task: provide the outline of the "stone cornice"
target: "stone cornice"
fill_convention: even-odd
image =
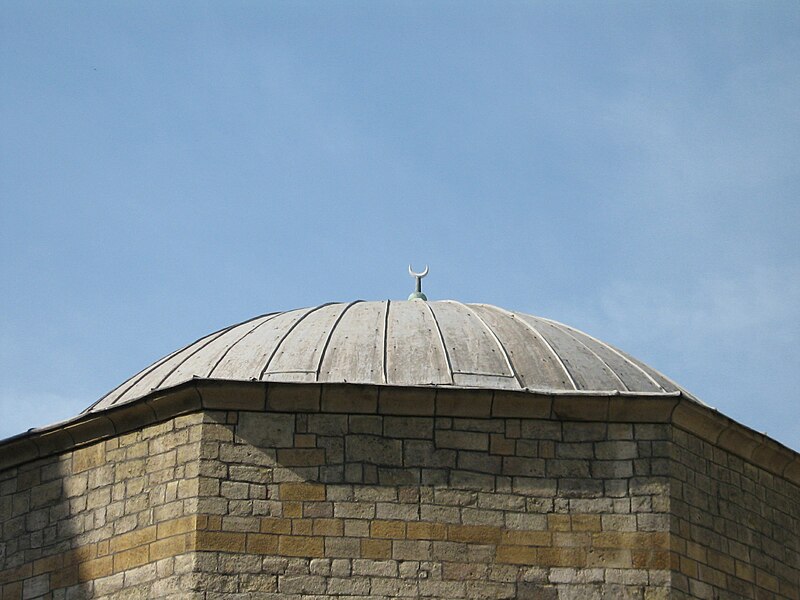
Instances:
[[[291,412],[321,412],[485,418],[500,417],[643,423],[669,423],[800,486],[800,454],[772,439],[751,429],[679,392],[655,394],[614,392],[606,394],[570,392],[499,391],[426,387],[401,387],[370,385],[243,382],[195,379],[166,390],[160,390],[128,403],[99,412],[85,413],[67,421],[28,431],[0,442],[0,470],[97,442],[181,415],[204,410],[233,410]]]

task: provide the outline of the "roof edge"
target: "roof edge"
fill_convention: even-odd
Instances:
[[[640,423],[670,423],[800,486],[800,453],[740,423],[680,391],[663,393],[512,390],[488,390],[481,388],[455,388],[451,386],[396,386],[348,383],[301,383],[222,380],[197,378],[102,411],[81,414],[71,419],[40,428],[33,429],[0,441],[0,471],[107,439],[178,416],[206,410],[238,410],[282,412],[375,412],[389,415],[464,416],[463,407],[454,408],[454,401],[465,394],[475,395],[475,410],[471,417],[539,418]],[[375,391],[371,411],[351,407],[341,402],[342,394],[329,393],[355,387]],[[424,403],[404,403],[403,398],[414,389],[430,391]]]

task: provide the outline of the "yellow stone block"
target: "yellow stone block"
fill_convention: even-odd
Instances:
[[[284,501],[324,501],[326,497],[325,485],[321,484],[303,483],[284,483],[279,486],[280,495],[280,499]]]
[[[78,565],[71,565],[53,573],[50,576],[50,585],[51,589],[56,589],[71,586],[78,583]]]
[[[293,448],[291,449],[277,449],[277,462],[283,466],[319,466],[325,464],[325,449]]]
[[[72,467],[73,473],[78,473],[105,464],[105,444],[99,443],[74,451],[72,459],[73,464]]]
[[[577,565],[573,564],[553,565],[556,566],[586,566],[600,568],[631,568],[632,564],[631,551],[626,549],[598,548],[593,548],[588,553],[583,563]],[[575,549],[562,549],[565,550],[577,550]]]
[[[548,528],[552,531],[569,531],[571,528],[571,522],[570,515],[566,514],[549,514],[547,518]]]
[[[113,555],[113,573],[116,573],[137,567],[145,564],[149,562],[149,546],[140,546]],[[84,565],[89,563],[84,563],[79,566],[80,577],[84,577]],[[102,575],[93,575],[83,580],[94,579]],[[101,561],[106,560],[110,560],[112,557],[105,557],[97,560]]]
[[[660,550],[635,550],[631,552],[632,563],[635,568],[646,569],[668,569],[670,566],[670,556],[668,551]]]
[[[275,554],[278,550],[278,535],[260,534],[255,534],[251,533],[247,535],[246,546],[247,552],[257,554]]]
[[[502,533],[502,544],[506,545],[523,546],[550,546],[552,543],[552,533],[543,531],[525,531],[509,530]]]
[[[18,567],[14,567],[0,571],[0,584],[4,584],[13,581],[25,579],[32,575],[32,567],[31,563],[27,563]]]
[[[155,561],[179,555],[187,551],[188,533],[181,535],[174,535],[168,538],[162,540],[158,540],[150,544],[150,560]]]
[[[599,532],[602,528],[600,515],[594,514],[575,514],[571,516],[571,527],[573,531],[595,531]]]
[[[589,533],[581,532],[560,532],[558,531],[553,533],[553,546],[558,547],[589,547],[591,538]]]
[[[159,523],[157,524],[157,538],[161,539],[176,535],[183,534],[192,531],[196,528],[196,517],[192,516],[188,516]]]
[[[296,501],[287,501],[282,503],[282,508],[283,516],[287,518],[297,518],[302,517],[302,502]]]
[[[63,554],[57,554],[55,555],[36,560],[33,564],[32,575],[38,575],[43,573],[55,571],[59,569],[63,566]],[[0,579],[0,585],[4,582]]]
[[[278,552],[279,555],[296,557],[324,557],[324,537],[289,536],[279,535]]]
[[[387,539],[362,539],[360,542],[360,552],[362,558],[379,560],[391,558],[392,550],[392,542]]]
[[[196,550],[202,551],[244,552],[246,543],[246,537],[244,533],[234,533],[211,531],[198,531],[196,538]]]
[[[538,564],[537,548],[521,546],[498,546],[496,554],[496,561],[500,563],[526,565],[534,565]]]
[[[296,519],[292,521],[292,528],[291,535],[305,535],[309,536],[312,535],[312,519]]]
[[[313,519],[313,531],[314,535],[333,536],[342,536],[344,531],[343,521],[341,519],[327,518]]]
[[[261,533],[283,534],[287,534],[291,533],[291,520],[289,519],[270,517],[265,517],[261,519],[260,528]]]
[[[587,552],[582,548],[565,547],[563,548],[540,548],[538,552],[539,564],[543,566],[562,567],[583,567],[587,566]],[[605,562],[601,564],[605,567]],[[618,565],[608,565],[612,567]],[[602,565],[591,565],[594,566],[600,566]]]
[[[500,542],[502,534],[502,530],[496,527],[477,525],[448,525],[448,539],[451,541],[481,544],[495,544]]]
[[[446,540],[447,530],[445,525],[436,523],[422,522],[408,522],[406,537],[409,539],[436,540]]]
[[[406,524],[402,521],[394,521],[376,520],[371,522],[370,529],[370,535],[376,538],[405,539],[405,532]]]
[[[150,543],[156,539],[157,529],[155,525],[141,529],[137,529],[121,535],[111,538],[110,543],[110,552],[115,553]]]

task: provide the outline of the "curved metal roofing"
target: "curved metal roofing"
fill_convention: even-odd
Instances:
[[[212,333],[152,364],[103,397],[84,412],[103,410],[198,377],[223,380],[297,382],[338,382],[404,386],[438,386],[510,390],[659,393],[686,392],[660,373],[624,353],[580,331],[551,320],[483,304],[466,304],[454,301],[362,301],[338,303],[263,315]]]

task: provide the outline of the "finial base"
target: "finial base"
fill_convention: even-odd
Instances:
[[[425,294],[421,292],[413,292],[413,293],[409,295],[408,299],[409,301],[414,300],[420,300],[427,301],[427,298]]]

